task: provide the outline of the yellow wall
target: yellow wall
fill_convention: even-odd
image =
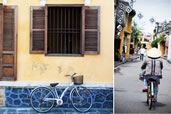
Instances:
[[[127,39],[127,44],[126,42],[127,47],[126,58],[127,60],[129,58],[130,54],[130,39]]]
[[[120,33],[120,40],[121,38],[120,47],[120,55],[122,55],[123,45],[124,40],[123,42],[124,38],[124,29],[122,29]]]
[[[165,47],[164,46],[160,44],[160,50],[162,54],[162,57],[165,53]]]
[[[132,18],[134,17],[130,16],[129,15],[128,21],[128,25],[126,29],[127,32],[130,33],[131,36],[132,28]],[[127,48],[126,59],[128,59],[130,55],[130,46],[131,38],[127,39]]]
[[[124,36],[124,32],[126,32],[131,34],[132,30],[132,20],[133,16],[129,16],[128,19],[128,26],[125,26],[121,32],[120,35],[121,42],[120,43],[120,55],[122,55],[123,45]],[[125,58],[126,57],[127,60],[129,58],[130,52],[130,43],[131,39],[127,39],[126,42],[127,50]],[[125,15],[125,17],[126,17],[126,16]]]
[[[146,44],[147,50],[151,49],[152,47],[151,48],[151,43],[147,43],[149,44]]]
[[[70,78],[63,76],[66,74],[71,74],[75,72],[84,75],[84,82],[89,83],[113,83],[113,50],[114,24],[114,0],[108,0],[106,3],[106,0],[91,0],[91,6],[100,6],[100,22],[101,20],[100,27],[100,55],[85,55],[82,57],[74,57],[68,56],[70,57],[58,56],[46,56],[42,54],[29,54],[30,44],[30,6],[40,6],[40,0],[7,0],[7,5],[18,5],[18,31],[17,64],[17,81],[26,81],[59,82],[70,82]],[[46,0],[47,4],[84,4],[84,0]]]

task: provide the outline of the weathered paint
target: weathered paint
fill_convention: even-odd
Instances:
[[[128,21],[128,25],[126,29],[126,30],[128,33],[132,33],[132,20],[133,16],[129,16]],[[130,55],[130,48],[131,36],[128,40],[127,38],[127,48],[126,59],[128,59]]]
[[[91,0],[90,6],[100,6],[100,54],[96,55],[84,55],[83,57],[59,56],[46,56],[43,54],[29,54],[30,44],[30,6],[40,6],[40,0],[7,0],[7,5],[14,5],[18,6],[18,27],[17,62],[17,81],[27,81],[56,82],[70,82],[70,78],[63,76],[66,74],[71,74],[75,72],[84,75],[84,81],[87,83],[113,83],[113,54],[114,20],[114,0],[108,0],[106,3],[106,0]],[[84,4],[84,0],[46,0],[46,4]]]

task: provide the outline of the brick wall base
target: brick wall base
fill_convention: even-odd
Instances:
[[[30,99],[29,101],[30,95],[29,97],[31,90],[34,88],[19,88],[7,87],[9,88],[5,88],[5,90],[3,90],[5,94],[5,106],[8,107],[30,107]],[[92,88],[88,90],[91,92],[91,93],[93,97],[93,104],[92,108],[113,108],[113,88],[93,89]],[[69,99],[69,92],[71,91],[68,91],[64,97],[64,104],[61,106],[59,107],[68,108],[72,107],[71,103]],[[60,93],[62,93],[63,89],[61,88],[60,88],[56,90]]]

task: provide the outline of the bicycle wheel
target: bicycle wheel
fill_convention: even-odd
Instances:
[[[148,106],[149,104],[149,89],[148,87],[147,94],[147,101],[146,102]]]
[[[71,102],[74,108],[75,109],[80,112],[85,112],[89,111],[92,106],[92,100],[93,102],[92,97],[92,95],[91,94],[86,87],[78,86],[76,87],[75,87],[71,90],[70,97]]]
[[[39,87],[37,88],[36,88],[31,92],[30,97],[30,102],[33,109],[38,112],[41,113],[47,112],[51,110],[54,104],[54,100],[51,100],[55,98],[55,95],[54,94],[49,88],[45,87]],[[44,98],[49,98],[49,101],[48,99],[44,100],[46,99]]]
[[[151,110],[152,104],[152,84],[154,83],[150,82],[149,85],[149,93],[148,91],[149,99],[148,98],[149,105],[149,110]]]

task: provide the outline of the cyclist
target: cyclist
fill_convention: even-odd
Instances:
[[[156,104],[157,102],[158,86],[159,82],[160,84],[160,78],[161,80],[162,76],[163,63],[160,58],[161,56],[161,51],[156,48],[154,48],[150,49],[147,53],[148,58],[146,58],[146,59],[143,63],[141,67],[141,69],[145,69],[145,75],[144,73],[145,78],[147,81],[148,83],[148,79],[152,79],[155,80],[156,83],[154,83],[154,98],[153,100]]]

